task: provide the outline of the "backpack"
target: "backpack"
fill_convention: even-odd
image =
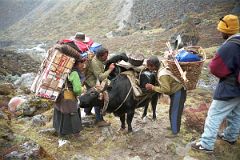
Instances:
[[[181,50],[176,56],[176,60],[177,58],[178,62],[189,62],[200,61],[201,59],[198,55],[190,52],[186,50]]]
[[[73,66],[75,62],[75,58],[63,53],[58,49],[54,47],[46,51],[48,52],[48,56],[42,62],[38,72],[31,87],[31,91],[35,93],[36,96],[50,100],[55,101],[56,101],[61,91],[69,73],[70,73]]]

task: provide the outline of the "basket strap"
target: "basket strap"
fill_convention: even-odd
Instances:
[[[67,82],[69,78],[69,73],[66,79],[64,84],[64,88],[65,90],[69,90],[67,83]]]
[[[177,82],[181,83],[181,81],[170,71],[169,70],[167,67],[165,68],[164,68],[159,71],[157,76],[159,80],[159,76],[160,77],[164,75],[168,75],[175,79]]]

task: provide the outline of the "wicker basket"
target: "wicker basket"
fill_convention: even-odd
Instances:
[[[187,80],[188,78],[188,82],[184,82],[183,78],[182,78],[180,73],[174,61],[172,60],[167,60],[167,63],[171,71],[182,83],[187,90],[192,90],[196,88],[197,83],[200,76],[203,64],[206,58],[206,55],[202,47],[198,46],[190,46],[183,48],[186,50],[193,51],[197,53],[198,53],[198,55],[202,57],[202,59],[201,61],[189,62],[179,62],[180,66],[181,66],[182,70],[187,72],[186,75]]]

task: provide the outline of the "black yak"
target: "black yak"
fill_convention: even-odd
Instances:
[[[80,107],[84,107],[99,106],[108,113],[114,113],[114,115],[120,117],[121,125],[121,129],[125,129],[125,115],[126,113],[127,117],[128,132],[132,132],[132,128],[131,123],[134,116],[135,109],[139,107],[142,107],[149,104],[150,100],[154,97],[155,97],[153,106],[154,105],[156,107],[157,100],[158,96],[155,95],[158,95],[154,92],[152,92],[148,93],[146,97],[137,100],[134,96],[133,88],[128,78],[125,74],[120,74],[115,77],[115,78],[111,80],[111,82],[105,89],[99,90],[95,88],[90,89],[90,90],[80,97]],[[155,75],[151,74],[149,79],[149,81],[144,83],[150,83],[154,84],[155,82]],[[106,102],[103,98],[99,98],[101,94],[103,91],[107,91],[104,93],[107,93],[108,101]]]
[[[126,62],[128,61],[128,58],[126,54],[124,53],[119,53],[121,54],[116,54],[110,58],[110,59],[106,61],[105,66],[105,70],[107,70],[111,63],[116,63],[122,60]],[[156,108],[158,99],[160,95],[159,93],[155,93],[154,95],[153,93],[151,100],[148,102],[151,102],[152,110],[152,115],[153,120],[156,120]],[[110,80],[114,79],[116,76],[122,72],[128,70],[123,67],[116,65],[115,68],[110,74],[108,78]],[[147,79],[149,78],[149,74],[141,74],[143,75],[141,81],[141,88],[144,90],[145,83],[147,83]],[[149,104],[150,103],[145,103],[143,115],[142,113],[142,120],[145,116],[146,117]]]

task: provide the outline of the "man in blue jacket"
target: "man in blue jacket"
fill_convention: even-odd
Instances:
[[[219,20],[217,29],[222,33],[222,37],[226,40],[220,47],[217,51],[216,55],[212,60],[209,66],[210,70],[212,74],[219,78],[219,81],[214,94],[212,103],[209,109],[207,117],[205,122],[204,131],[199,142],[192,143],[192,149],[209,153],[213,152],[214,146],[217,136],[222,140],[226,141],[230,144],[235,144],[237,140],[239,135],[240,125],[240,34],[238,34],[239,30],[239,21],[237,16],[233,15],[227,15]],[[222,133],[218,133],[218,130],[222,122],[227,116],[228,127]]]

